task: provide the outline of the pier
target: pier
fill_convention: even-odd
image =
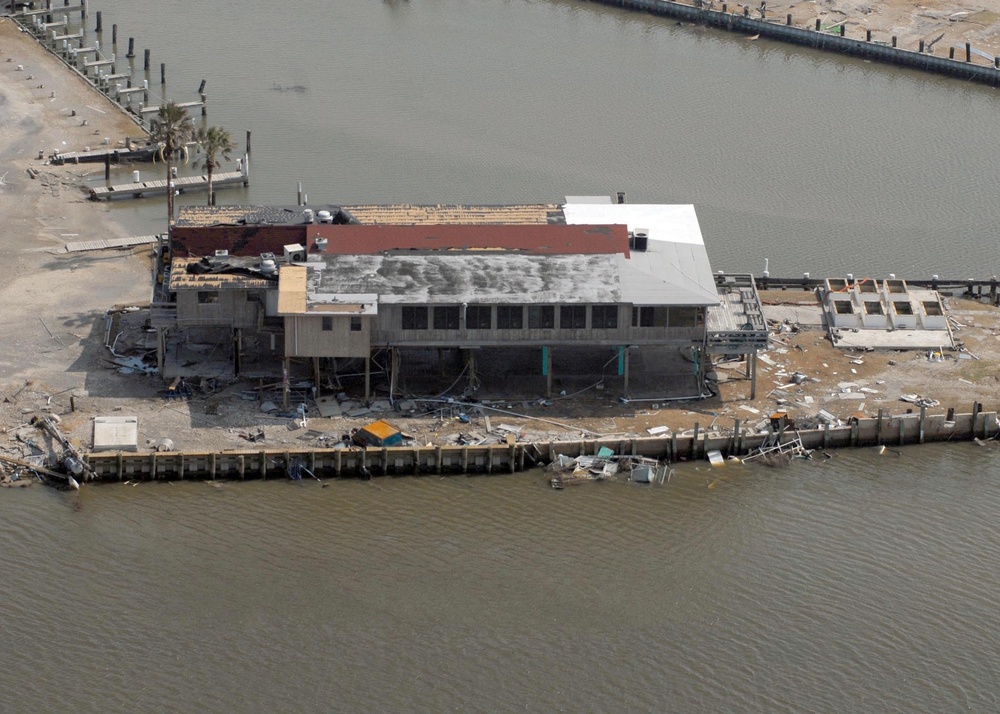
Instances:
[[[175,178],[169,181],[165,179],[148,181],[143,181],[103,187],[95,187],[90,190],[90,198],[95,201],[125,196],[136,198],[141,198],[147,195],[153,195],[167,192],[171,187],[179,193],[207,188],[208,182],[207,173],[197,176],[190,176]],[[232,172],[225,172],[213,175],[212,179],[213,189],[240,184],[244,186],[249,185],[249,160],[244,156],[241,170]]]
[[[701,429],[698,424],[688,433],[633,439],[610,438],[537,443],[516,443],[469,446],[442,445],[370,448],[273,449],[212,452],[105,452],[87,454],[83,459],[99,481],[198,479],[253,479],[288,478],[288,466],[295,460],[318,478],[386,475],[504,474],[539,467],[557,460],[559,454],[570,457],[598,454],[603,449],[609,449],[617,456],[635,456],[671,462],[705,459],[716,450],[723,456],[746,456],[759,449],[781,450],[785,446],[815,450],[855,447],[899,446],[944,441],[965,441],[994,438],[998,433],[996,412],[983,411],[978,402],[970,413],[928,415],[926,407],[919,407],[919,413],[889,414],[880,409],[876,418],[853,418],[849,424],[811,429],[773,429],[763,433],[751,431],[737,419],[732,428]]]
[[[92,45],[84,46],[87,31],[84,25],[87,14],[87,4],[71,7],[52,7],[49,0],[49,7],[17,12],[11,16],[24,31],[31,33],[41,45],[94,86],[114,104],[128,113],[132,120],[145,129],[161,105],[167,102],[166,97],[154,97],[155,106],[150,104],[149,79],[144,80],[141,87],[132,87],[132,61],[135,57],[134,38],[129,38],[127,52],[123,57],[117,54],[117,25],[112,26],[111,54],[104,53],[100,42],[95,40]],[[182,108],[200,107],[202,116],[207,116],[207,100],[204,79],[198,90],[199,101],[174,102]],[[132,93],[143,92],[143,106],[136,108],[131,105]],[[150,50],[144,50],[142,69],[148,74],[151,68]],[[166,64],[160,63],[160,86],[166,86]],[[102,31],[102,12],[97,12],[97,25],[95,31],[99,38]],[[70,14],[80,12],[79,30],[71,27],[77,23],[70,20]],[[127,79],[128,87],[122,87],[114,80]],[[120,72],[119,69],[127,60],[127,64]]]

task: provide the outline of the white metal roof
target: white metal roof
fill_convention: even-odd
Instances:
[[[625,224],[630,232],[645,228],[649,237],[646,251],[631,250],[629,258],[617,256],[621,285],[621,301],[639,305],[663,304],[674,305],[717,305],[719,300],[698,219],[693,205],[591,203],[565,203],[563,210],[567,224],[601,225],[608,224]]]

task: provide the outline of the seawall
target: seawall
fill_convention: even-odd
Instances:
[[[852,447],[893,446],[992,438],[998,434],[997,412],[982,411],[977,403],[971,413],[928,415],[925,407],[914,413],[887,415],[880,410],[877,417],[852,419],[848,425],[799,430],[748,432],[737,419],[731,428],[695,429],[690,433],[635,439],[603,439],[468,446],[440,446],[279,450],[250,450],[215,452],[106,452],[86,454],[85,460],[100,481],[199,479],[250,479],[287,478],[287,465],[296,460],[317,477],[490,473],[512,473],[550,463],[560,454],[572,457],[597,454],[601,448],[609,448],[618,456],[639,456],[671,462],[704,459],[710,451],[719,451],[724,456],[744,456],[765,445],[787,445],[799,440],[804,449],[831,449]]]
[[[650,13],[717,28],[749,36],[755,35],[818,49],[950,76],[995,86],[1000,85],[1000,57],[995,57],[992,66],[974,63],[971,45],[967,43],[962,58],[938,57],[925,51],[914,51],[897,47],[895,36],[887,42],[874,39],[870,31],[863,37],[847,37],[845,24],[841,23],[834,32],[825,31],[818,20],[814,27],[797,27],[792,25],[792,15],[774,19],[751,18],[749,7],[735,3],[719,3],[720,9],[709,9],[667,0],[590,0],[606,5]]]

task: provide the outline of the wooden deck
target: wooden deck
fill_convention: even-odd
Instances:
[[[65,252],[77,252],[107,249],[117,249],[154,243],[158,242],[158,237],[154,235],[147,236],[136,236],[124,238],[114,238],[90,241],[79,241],[65,244]]]
[[[166,193],[168,189],[166,179],[104,187],[98,187],[91,189],[91,200],[111,199],[116,197],[127,196],[138,198],[152,194]],[[236,171],[213,174],[213,188],[217,189],[226,186],[241,184],[245,186],[249,184],[249,177],[247,172]],[[206,174],[198,176],[189,176],[177,178],[173,180],[174,188],[182,194],[189,190],[199,190],[207,188],[208,178]]]

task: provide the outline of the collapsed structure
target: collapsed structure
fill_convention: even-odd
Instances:
[[[464,206],[184,207],[173,228],[150,318],[157,333],[158,365],[164,378],[286,375],[285,384],[297,374],[339,389],[343,378],[364,379],[364,397],[369,399],[376,374],[391,396],[439,389],[442,382],[509,395],[563,392],[591,386],[616,389],[625,397],[689,398],[703,396],[709,354],[746,355],[749,376],[757,350],[766,348],[768,333],[752,277],[713,275],[693,205],[616,204],[608,197],[570,197],[563,205]]]

